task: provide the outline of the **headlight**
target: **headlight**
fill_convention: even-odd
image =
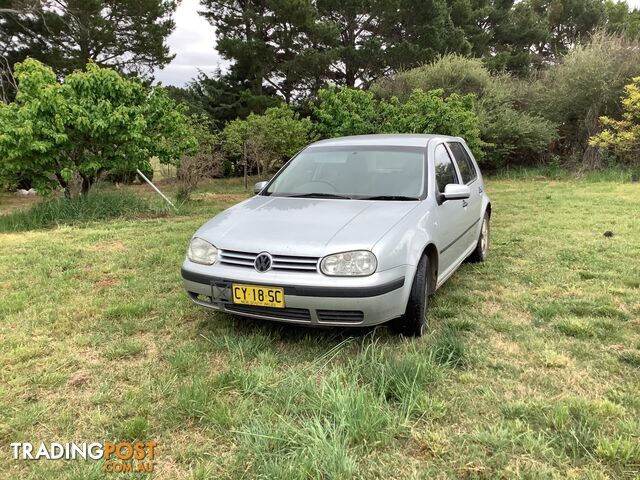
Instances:
[[[374,254],[368,251],[350,251],[326,256],[321,262],[320,268],[324,274],[332,276],[367,276],[373,274],[377,267],[377,260]]]
[[[187,254],[190,261],[201,264],[208,265],[215,263],[218,257],[218,249],[208,242],[195,236],[190,242]]]

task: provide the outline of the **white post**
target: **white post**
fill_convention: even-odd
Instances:
[[[139,169],[136,169],[137,173],[160,195],[163,199],[173,207],[176,212],[178,211],[178,210],[172,202],[154,185]]]

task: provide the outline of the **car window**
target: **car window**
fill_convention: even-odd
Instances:
[[[461,143],[457,142],[450,142],[448,145],[453,155],[459,170],[464,184],[468,184],[474,181],[477,177],[477,172],[469,155]]]
[[[440,193],[443,193],[446,185],[449,184],[455,184],[459,183],[453,163],[446,149],[443,144],[439,144],[435,149],[434,157],[435,173],[436,184]]]
[[[316,147],[308,148],[291,161],[285,169],[281,171],[268,188],[265,194],[278,196],[321,195],[338,195],[356,199],[381,196],[396,197],[400,196],[418,199],[424,194],[426,181],[424,149],[411,147],[359,146],[345,146],[343,147]]]

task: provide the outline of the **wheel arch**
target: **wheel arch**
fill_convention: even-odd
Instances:
[[[434,293],[436,288],[438,277],[438,263],[439,259],[437,247],[432,243],[428,243],[424,248],[421,256],[427,256],[429,261],[430,275],[430,293]]]

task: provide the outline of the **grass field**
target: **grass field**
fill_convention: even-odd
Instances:
[[[417,341],[396,338],[385,327],[367,331],[317,330],[236,319],[192,306],[182,288],[179,270],[190,235],[209,217],[246,196],[238,180],[209,184],[180,215],[109,221],[0,235],[0,478],[56,479],[131,478],[128,474],[104,474],[101,462],[15,461],[10,456],[9,442],[101,441],[132,437],[160,442],[154,479],[235,479],[574,478],[639,478],[640,466],[640,184],[605,181],[553,181],[537,178],[488,180],[487,189],[493,200],[492,249],[487,264],[463,266],[431,300],[431,334]]]

